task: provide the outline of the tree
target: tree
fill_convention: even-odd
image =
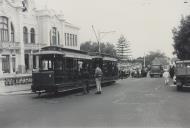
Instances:
[[[113,44],[107,43],[100,43],[100,47],[101,53],[110,54],[108,55],[116,56],[116,52],[115,47]],[[98,52],[98,43],[89,41],[86,42],[81,44],[80,49],[81,50],[89,52]]]
[[[122,61],[125,60],[129,59],[130,55],[131,51],[130,53],[129,43],[123,35],[122,34],[118,40],[117,47],[117,55],[120,61],[121,59]]]
[[[151,65],[152,61],[156,58],[167,58],[165,54],[166,53],[163,53],[158,50],[156,51],[151,51],[145,56],[146,64],[147,65]]]
[[[180,22],[180,26],[177,28],[173,28],[172,33],[173,31],[173,35],[174,43],[173,45],[174,49],[174,54],[176,54],[179,59],[190,59],[190,16],[187,16],[185,19],[183,16]]]

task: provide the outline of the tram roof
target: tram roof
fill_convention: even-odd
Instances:
[[[116,58],[108,57],[103,57],[103,60],[108,61],[117,61],[117,59]]]
[[[63,48],[55,46],[50,46],[42,48],[42,50],[36,53],[33,54],[36,55],[48,55],[52,54],[59,55],[64,55],[62,56],[72,58],[83,59],[92,59],[92,57],[87,54],[88,53],[83,51],[77,50],[75,50]]]
[[[77,53],[71,52],[69,52],[65,51],[64,54],[65,52],[65,57],[75,58],[82,59],[92,59],[92,57],[86,54]]]
[[[190,60],[177,60],[176,62],[177,64],[180,63],[190,63]]]
[[[65,48],[57,46],[45,46],[47,47],[43,47],[42,50],[46,50],[47,51],[51,50],[53,51],[57,51],[66,52],[64,51],[76,53],[87,54],[87,52],[80,50],[73,49]]]
[[[54,51],[50,50],[51,51],[44,51],[42,50],[40,51],[32,54],[35,55],[48,55],[52,54],[61,55],[65,55],[65,53],[63,52],[58,51]]]
[[[93,57],[91,58],[101,58],[106,61],[118,61],[117,58],[114,57],[110,55],[101,53],[102,54],[100,54],[96,52],[90,52],[92,53],[88,53]]]
[[[57,46],[46,46],[48,47],[43,47],[42,50],[36,53],[33,54],[36,55],[46,55],[50,54],[63,55],[66,57],[74,58],[83,59],[101,58],[104,60],[111,61],[116,61],[118,60],[114,57],[110,55],[104,54],[102,53],[100,54],[96,52],[97,53],[93,52],[95,53],[89,53],[84,51],[72,49],[65,48]]]

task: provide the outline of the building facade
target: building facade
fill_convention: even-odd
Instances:
[[[32,54],[37,51],[42,47],[54,45],[74,49],[80,49],[79,36],[79,28],[65,21],[64,17],[62,13],[58,14],[54,11],[48,9],[38,10],[35,6],[34,0],[0,0],[0,75],[7,73],[24,73],[32,71],[32,69],[38,66],[37,57]]]

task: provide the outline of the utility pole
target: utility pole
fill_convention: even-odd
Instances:
[[[145,52],[144,55],[144,69],[146,65],[146,59],[145,61],[146,57],[145,59]]]

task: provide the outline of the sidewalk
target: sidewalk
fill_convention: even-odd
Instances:
[[[31,84],[23,84],[25,85],[20,85],[8,86],[4,86],[0,85],[0,95],[4,95],[15,94],[30,94],[31,92]]]

